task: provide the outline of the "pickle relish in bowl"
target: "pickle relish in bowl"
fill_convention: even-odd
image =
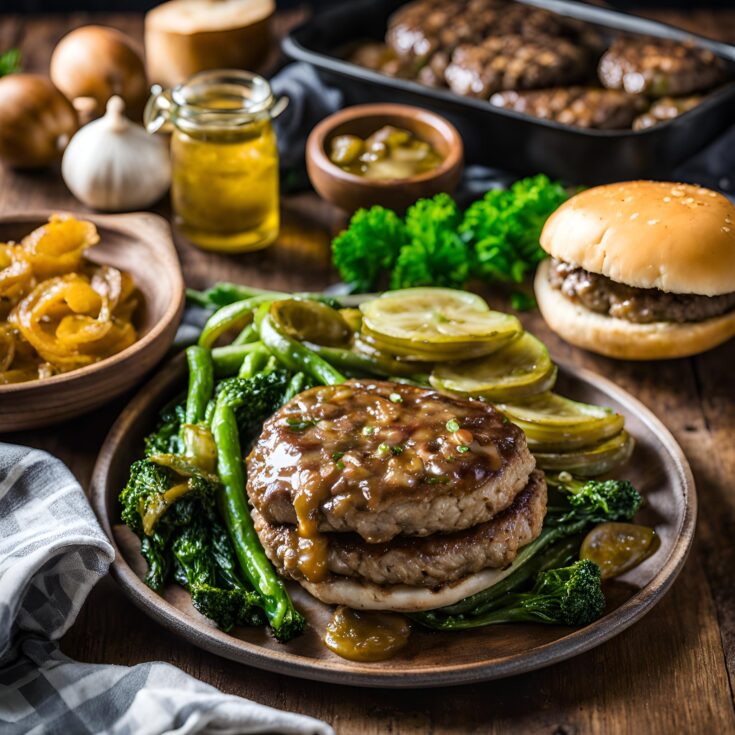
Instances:
[[[356,135],[347,134],[336,136],[331,140],[329,157],[331,161],[346,171],[371,179],[402,179],[429,171],[441,163],[442,157],[429,143],[421,139],[411,131],[389,125],[385,125],[364,139]]]

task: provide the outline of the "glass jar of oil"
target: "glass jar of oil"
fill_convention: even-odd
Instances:
[[[171,132],[172,184],[171,192],[174,221],[181,233],[201,248],[226,252],[243,252],[265,248],[276,239],[279,228],[278,152],[271,120],[285,108],[287,100],[275,98],[267,81],[258,75],[235,70],[201,72],[168,92],[155,88],[144,113],[148,132]]]

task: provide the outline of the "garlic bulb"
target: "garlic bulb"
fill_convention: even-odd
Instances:
[[[105,115],[81,128],[69,143],[62,160],[62,175],[69,189],[83,203],[93,208],[110,211],[128,211],[149,206],[161,198],[170,185],[171,171],[167,147],[161,140],[147,134],[144,129],[124,116],[124,102],[119,96],[113,96],[108,101]]]

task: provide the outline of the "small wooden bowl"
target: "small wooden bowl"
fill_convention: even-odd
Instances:
[[[430,197],[441,192],[451,193],[456,189],[462,173],[464,153],[462,138],[454,126],[441,116],[421,108],[406,105],[388,104],[369,104],[350,107],[328,116],[312,130],[307,141],[306,156],[308,174],[315,189],[324,199],[350,212],[363,207],[379,205],[402,211],[422,197]],[[327,153],[332,139],[337,135],[352,134],[364,139],[384,125],[390,125],[408,130],[431,145],[444,160],[434,169],[405,179],[372,180],[347,172],[330,161]]]
[[[45,379],[0,386],[0,432],[24,430],[49,425],[81,414],[99,406],[133,387],[163,358],[173,341],[184,308],[185,289],[180,267],[168,223],[157,215],[145,213],[118,215],[74,215],[97,225],[100,235],[100,243],[89,250],[86,256],[94,262],[107,264],[130,272],[143,298],[135,319],[139,339],[132,345],[119,353],[94,364]],[[0,216],[0,242],[21,239],[35,228],[46,222],[53,211],[35,211],[27,213]]]

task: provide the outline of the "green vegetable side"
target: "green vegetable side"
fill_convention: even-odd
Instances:
[[[173,582],[190,591],[193,606],[226,632],[236,625],[269,626],[275,638],[283,643],[302,633],[306,623],[264,551],[253,526],[246,491],[246,468],[244,459],[269,416],[299,392],[316,384],[339,384],[349,376],[390,377],[395,367],[403,374],[389,379],[430,387],[430,372],[482,337],[489,354],[482,360],[499,362],[487,375],[500,375],[507,356],[499,346],[506,337],[497,327],[510,317],[513,329],[522,329],[516,319],[490,310],[480,297],[459,291],[417,289],[393,292],[362,306],[360,314],[311,293],[297,297],[220,283],[210,291],[193,295],[197,304],[217,304],[196,345],[187,348],[188,388],[162,408],[157,429],[145,439],[145,456],[131,465],[128,483],[119,496],[122,520],[141,540],[141,553],[148,565],[145,582],[156,591]],[[632,520],[642,500],[629,481],[579,480],[564,472],[550,477],[548,510],[540,536],[522,548],[499,582],[451,606],[411,616],[418,625],[444,630],[460,630],[512,620],[583,626],[601,615],[604,606],[598,566],[578,557],[582,536],[599,523]],[[565,442],[599,441],[595,433],[583,434],[587,421],[606,422],[617,416],[607,409],[570,402],[578,411],[565,414]],[[545,393],[532,405],[503,406],[525,416],[538,429],[560,423],[551,410],[561,399],[540,384],[535,388]],[[400,357],[402,351],[414,351],[417,325],[421,327],[421,344],[432,360],[417,363]],[[365,320],[392,351],[365,349]],[[440,234],[448,221],[457,221],[450,206],[428,229]],[[424,217],[413,216],[410,227],[418,228]],[[234,335],[229,344],[214,346],[227,335]],[[457,431],[458,423],[449,420],[446,431]],[[503,386],[482,386],[495,395]]]
[[[546,255],[539,245],[540,234],[547,217],[570,196],[563,186],[543,175],[518,180],[508,190],[492,189],[480,200],[475,202],[462,214],[453,198],[443,193],[432,198],[420,200],[408,209],[403,220],[391,210],[378,206],[356,212],[348,228],[337,236],[332,243],[333,261],[342,279],[356,291],[369,292],[387,281],[392,289],[420,286],[438,286],[462,288],[469,279],[478,278],[488,283],[520,284]],[[529,296],[514,293],[514,307],[525,308],[533,303]]]

